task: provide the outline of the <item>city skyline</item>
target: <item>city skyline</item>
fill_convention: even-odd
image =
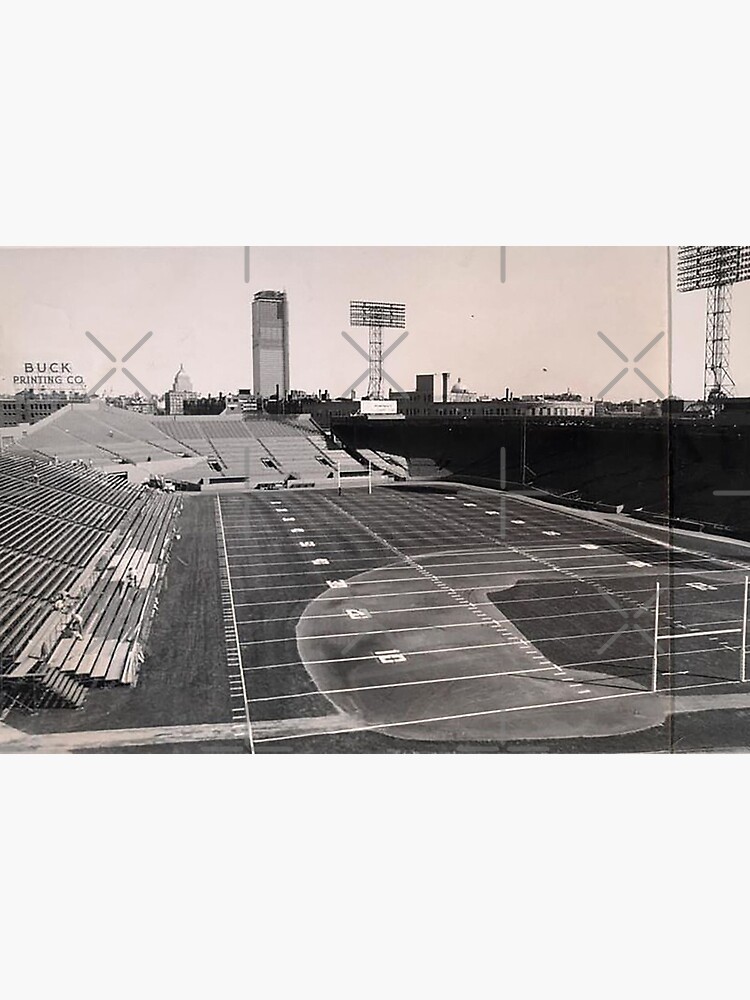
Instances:
[[[668,322],[665,248],[507,248],[505,281],[501,280],[499,248],[251,248],[247,275],[243,248],[0,250],[0,392],[14,392],[12,377],[28,361],[64,360],[85,375],[89,388],[106,373],[109,362],[83,335],[88,329],[119,359],[149,330],[154,334],[129,366],[148,391],[159,396],[170,383],[177,363],[182,362],[202,394],[231,391],[252,383],[251,306],[253,295],[263,289],[285,290],[290,304],[289,348],[292,390],[340,395],[359,373],[363,362],[340,335],[346,329],[366,347],[366,338],[348,326],[349,301],[358,297],[406,301],[409,337],[387,361],[387,373],[406,389],[418,372],[447,371],[481,396],[502,397],[507,386],[515,395],[572,391],[596,399],[618,371],[619,361],[596,333],[603,332],[628,359],[635,356]],[[653,349],[642,369],[661,394],[701,397],[705,299],[701,292],[678,296],[672,289],[674,327],[671,374],[666,342]],[[739,396],[750,391],[750,342],[741,335],[750,318],[750,293],[741,286],[735,290],[732,364]],[[616,400],[651,398],[656,394],[631,371],[606,396]],[[107,384],[117,395],[135,391],[119,367]],[[385,349],[396,339],[386,334]]]

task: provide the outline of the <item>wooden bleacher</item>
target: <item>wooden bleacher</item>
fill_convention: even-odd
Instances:
[[[11,703],[32,708],[81,705],[86,693],[82,681],[135,683],[144,636],[149,626],[180,500],[178,496],[131,485],[77,464],[49,463],[36,456],[6,454],[0,457],[0,708]],[[138,582],[126,589],[116,583],[129,570]],[[81,639],[73,636],[75,614],[82,618]],[[77,669],[84,658],[91,670]],[[112,578],[120,596],[112,595]]]
[[[84,683],[134,683],[137,677],[126,670],[132,642],[141,640],[144,626],[153,614],[160,580],[165,566],[172,531],[173,515],[181,501],[174,495],[152,492],[138,519],[123,536],[82,607],[82,638],[64,637],[59,640],[50,658],[50,664],[65,673],[74,675]],[[136,584],[127,583],[130,574],[134,575]]]

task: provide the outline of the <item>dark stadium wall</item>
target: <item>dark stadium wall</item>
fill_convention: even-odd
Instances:
[[[506,480],[509,486],[521,484],[525,434],[526,484],[593,503],[620,505],[630,511],[638,509],[723,527],[741,536],[750,536],[750,428],[662,419],[560,420],[528,419],[512,418],[460,420],[419,418],[410,420],[381,420],[344,419],[332,421],[334,431],[349,449],[363,447],[405,456],[417,475],[432,463],[447,475],[469,482],[499,485],[501,449],[505,449]],[[748,497],[716,497],[716,490],[748,490]]]

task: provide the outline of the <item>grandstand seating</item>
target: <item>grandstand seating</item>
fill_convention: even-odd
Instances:
[[[251,485],[280,482],[290,478],[323,483],[335,477],[338,461],[343,476],[363,475],[367,470],[345,451],[326,449],[325,438],[312,422],[302,422],[297,418],[245,417],[238,415],[220,416],[153,418],[158,427],[185,444],[203,452],[215,467],[211,482],[216,483],[224,479],[249,481]]]
[[[247,430],[246,423],[240,415],[226,417],[214,416],[195,416],[157,417],[152,419],[157,428],[181,442],[201,442],[209,436],[221,439],[233,438],[242,439],[253,435]]]
[[[148,417],[98,402],[71,404],[33,425],[20,440],[20,444],[52,458],[67,460],[77,459],[101,465],[123,462],[132,464],[185,455],[185,450],[170,435],[162,434]],[[195,455],[194,451],[189,448],[189,455]]]
[[[303,434],[295,433],[290,436],[279,435],[262,439],[262,443],[266,446],[279,466],[285,473],[298,479],[313,480],[323,480],[334,477],[335,464],[330,462],[322,451],[318,448]]]
[[[133,479],[146,477],[145,462],[153,463],[154,472],[166,465],[165,475],[178,480],[216,484],[281,484],[290,478],[319,483],[334,479],[339,465],[343,477],[363,476],[367,469],[346,451],[327,447],[325,436],[311,419],[245,415],[148,417],[99,402],[69,405],[34,425],[18,441],[21,450],[47,458],[82,461],[94,466],[110,468],[118,464],[140,465],[129,472]]]
[[[142,612],[155,592],[156,579],[174,506],[180,502],[174,495],[161,494],[77,465],[54,464],[26,455],[0,455],[0,668],[0,703],[40,707],[63,704],[80,705],[86,689],[59,669],[57,650],[83,594],[96,575],[101,557],[118,541],[130,545],[128,565],[140,575],[142,600],[128,600],[128,620],[122,620],[117,642],[130,645],[112,650],[112,662],[122,663],[122,669],[104,673],[106,680],[125,680],[127,652],[132,647],[133,631],[131,617]],[[140,549],[129,544],[134,533],[142,542]]]

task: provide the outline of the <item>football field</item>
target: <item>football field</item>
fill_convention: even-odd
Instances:
[[[661,726],[679,704],[705,705],[707,698],[741,691],[745,580],[749,564],[740,548],[714,544],[709,552],[700,536],[671,538],[644,526],[585,515],[524,498],[457,486],[365,489],[265,492],[216,499],[224,578],[224,619],[229,655],[233,723],[246,723],[255,748],[292,750],[295,739],[375,732],[397,739],[427,742],[507,741],[612,736]]]

